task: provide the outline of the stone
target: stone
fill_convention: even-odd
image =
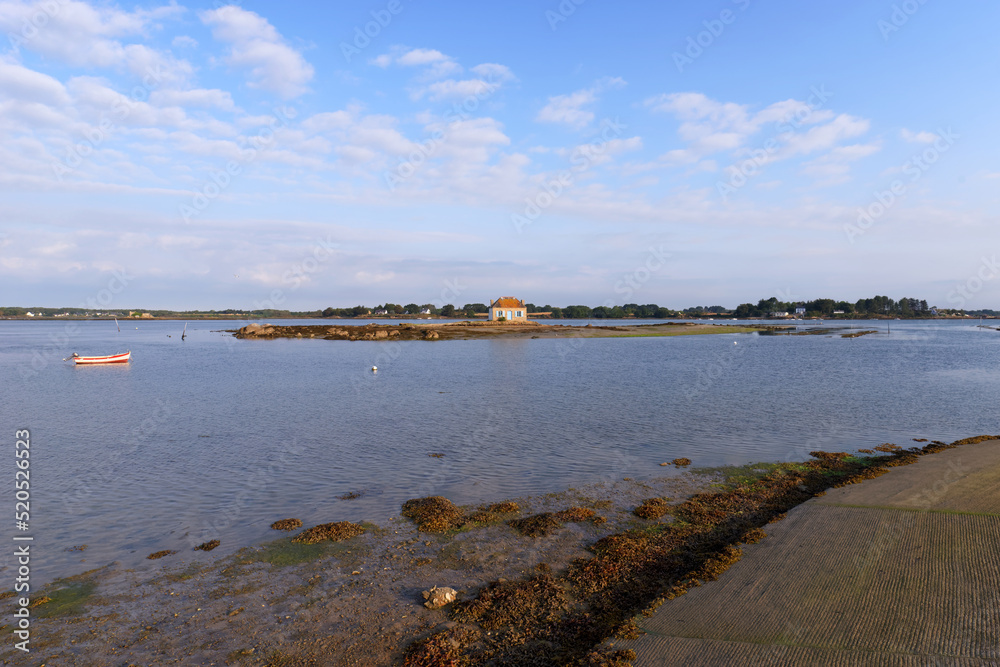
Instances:
[[[423,596],[426,601],[423,605],[429,609],[439,609],[449,604],[455,600],[457,596],[457,591],[449,587],[440,587],[435,586],[428,590],[423,592]]]

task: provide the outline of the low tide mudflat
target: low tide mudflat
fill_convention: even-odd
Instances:
[[[871,500],[883,504],[921,484],[934,496],[912,510],[932,513],[949,507],[936,480],[946,468],[915,465],[907,479],[893,480],[928,455],[960,456],[969,474],[948,477],[949,488],[960,489],[964,478],[979,491],[996,478],[997,436],[980,436],[949,444],[937,442],[905,448],[887,443],[855,454],[815,452],[809,461],[748,465],[676,474],[687,459],[661,464],[675,474],[641,482],[626,479],[488,506],[456,508],[440,497],[404,505],[402,515],[381,526],[365,523],[332,525],[318,532],[345,540],[317,542],[285,537],[223,557],[171,569],[167,555],[162,570],[151,575],[110,566],[54,584],[41,592],[50,600],[34,609],[33,646],[40,663],[84,665],[129,664],[355,665],[528,664],[627,665],[637,657],[628,644],[639,635],[635,619],[659,607],[658,617],[692,587],[726,587],[718,578],[742,557],[741,544],[767,544],[765,528],[799,505],[849,485],[887,475]],[[458,589],[458,601],[442,609],[425,609],[421,592],[437,585]],[[833,564],[816,573],[795,552],[781,555],[794,580],[843,571]],[[973,602],[993,594],[993,575],[971,579],[962,592]],[[912,591],[869,585],[884,608],[907,602]],[[848,493],[832,492],[818,503],[845,509],[859,500]],[[860,535],[866,550],[861,584],[875,575],[869,536]],[[912,546],[915,534],[904,526],[884,551],[894,553],[897,544]],[[925,637],[935,629],[919,627],[933,618],[908,618],[909,636]],[[993,573],[994,558],[984,549],[985,562],[969,562],[967,567]],[[983,633],[980,646],[965,643],[963,650],[989,652],[990,634]],[[711,606],[702,610],[707,619],[726,611]],[[896,631],[891,650],[907,651]],[[0,653],[7,663],[14,658],[9,644]],[[829,535],[829,526],[821,521],[816,530]],[[839,591],[854,584],[846,579],[836,585]],[[799,543],[819,538],[802,533]],[[834,531],[846,538],[854,529]],[[926,552],[931,560],[948,557]]]

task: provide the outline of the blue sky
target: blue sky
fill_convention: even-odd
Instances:
[[[140,3],[0,0],[0,301],[0,305],[71,306],[96,301],[109,308],[314,308],[395,302],[468,304],[510,294],[538,304],[656,303],[676,308],[782,298],[918,297],[942,307],[1000,308],[998,240],[997,24],[1000,6],[987,2],[734,1],[654,3],[389,1],[349,3]]]

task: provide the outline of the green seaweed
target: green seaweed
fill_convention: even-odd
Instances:
[[[45,592],[50,601],[35,608],[33,612],[37,618],[47,618],[59,616],[79,615],[93,595],[97,588],[97,582],[88,579],[76,581],[58,580]]]

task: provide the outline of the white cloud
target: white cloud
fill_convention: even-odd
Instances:
[[[299,52],[287,45],[281,35],[267,20],[255,13],[235,6],[227,6],[215,10],[201,12],[199,16],[205,25],[212,27],[214,39],[231,44],[231,50],[226,62],[235,67],[249,69],[249,85],[278,95],[287,99],[298,96],[307,91],[307,83],[313,79],[314,69]]]
[[[234,111],[235,105],[229,92],[216,89],[193,89],[191,90],[155,90],[151,92],[149,101],[153,106],[171,106],[209,108],[214,108],[225,111]]]
[[[847,114],[840,114],[830,122],[812,128],[805,133],[792,135],[786,143],[786,149],[782,152],[786,156],[805,154],[832,148],[845,139],[856,137],[867,132],[870,126],[869,121],[851,116]]]
[[[470,69],[478,77],[467,79],[444,78],[463,71],[462,67],[450,57],[437,50],[429,49],[406,49],[402,47],[394,47],[389,53],[381,55],[372,60],[372,64],[385,68],[394,63],[403,66],[425,68],[415,80],[420,83],[410,91],[411,98],[415,100],[427,98],[431,101],[456,100],[474,97],[481,100],[495,93],[502,85],[517,80],[510,69],[503,65],[492,63],[483,63],[475,66]]]
[[[684,92],[657,96],[646,100],[645,105],[655,112],[669,113],[681,121],[678,127],[678,136],[687,146],[666,151],[655,163],[630,167],[635,172],[659,166],[677,166],[697,163],[707,157],[720,153],[729,153],[736,161],[725,169],[733,174],[740,170],[739,164],[749,158],[757,169],[779,160],[820,153],[826,154],[803,166],[804,173],[826,179],[827,184],[844,180],[849,172],[849,163],[880,150],[880,144],[841,146],[844,141],[858,137],[869,130],[869,121],[792,99],[776,102],[758,111],[753,111],[750,106],[731,102],[719,102],[697,92]],[[755,135],[763,133],[764,137],[751,141]]]
[[[183,35],[179,35],[174,38],[171,43],[174,48],[196,48],[198,44],[197,40],[189,36]]]
[[[143,45],[133,44],[124,47],[122,63],[130,73],[151,87],[175,86],[184,86],[193,73],[193,68],[189,62],[175,58],[170,54],[166,54],[147,47]]]
[[[420,99],[426,94],[431,101],[437,101],[451,99],[476,98],[483,99],[493,94],[496,90],[497,86],[480,79],[473,79],[457,81],[451,79],[434,83],[416,91],[411,95],[416,99]]]
[[[536,116],[536,121],[550,123],[563,124],[578,130],[584,128],[594,120],[595,114],[586,108],[597,102],[599,94],[608,89],[624,87],[625,81],[620,78],[605,78],[595,83],[592,87],[569,94],[550,97],[546,106],[541,109]]]
[[[148,48],[137,43],[129,46],[143,48],[130,50],[119,39],[127,37],[144,38],[146,33],[161,19],[176,18],[186,10],[174,3],[149,10],[138,9],[133,12],[126,12],[112,6],[97,7],[75,0],[64,0],[59,2],[10,0],[0,3],[0,31],[20,36],[24,25],[38,25],[38,17],[43,17],[45,22],[31,37],[20,42],[19,47],[35,51],[75,66],[118,67],[125,65],[131,70],[138,66],[137,60],[149,60]],[[159,54],[165,60],[170,59],[165,54]]]
[[[494,63],[484,63],[470,68],[474,73],[491,82],[504,83],[517,80],[510,69],[506,66]]]
[[[866,144],[856,144],[834,148],[824,155],[802,165],[802,172],[821,180],[821,185],[831,185],[845,182],[850,172],[850,163],[874,154],[881,150],[881,144],[877,142]]]
[[[567,125],[575,129],[581,129],[591,123],[595,117],[594,113],[582,108],[595,102],[597,98],[596,93],[588,89],[569,94],[550,97],[547,105],[540,110],[536,117],[536,121],[563,124]]]
[[[932,143],[939,137],[935,134],[927,131],[913,132],[905,128],[901,130],[902,139],[912,143]]]
[[[333,112],[325,112],[314,115],[304,120],[301,125],[303,129],[312,132],[322,132],[334,130],[343,130],[349,127],[354,121],[354,114],[345,110]]]
[[[63,84],[57,80],[45,74],[17,65],[11,65],[0,63],[0,98],[18,99],[24,101],[39,102],[47,104],[61,106],[69,103],[70,99]]]
[[[439,51],[431,49],[413,49],[396,58],[396,63],[405,66],[416,66],[423,65],[452,60]]]
[[[571,149],[557,151],[561,154],[568,156],[571,163],[578,164],[580,159],[586,159],[588,166],[594,166],[610,162],[618,155],[643,149],[642,138],[637,136],[625,139],[616,138],[601,142],[599,144],[587,143],[581,144]]]
[[[418,48],[411,49],[401,46],[393,46],[388,53],[380,55],[370,61],[374,65],[385,68],[394,63],[404,67],[424,67],[420,78],[426,81],[435,80],[460,73],[464,70],[453,58],[437,50]]]

